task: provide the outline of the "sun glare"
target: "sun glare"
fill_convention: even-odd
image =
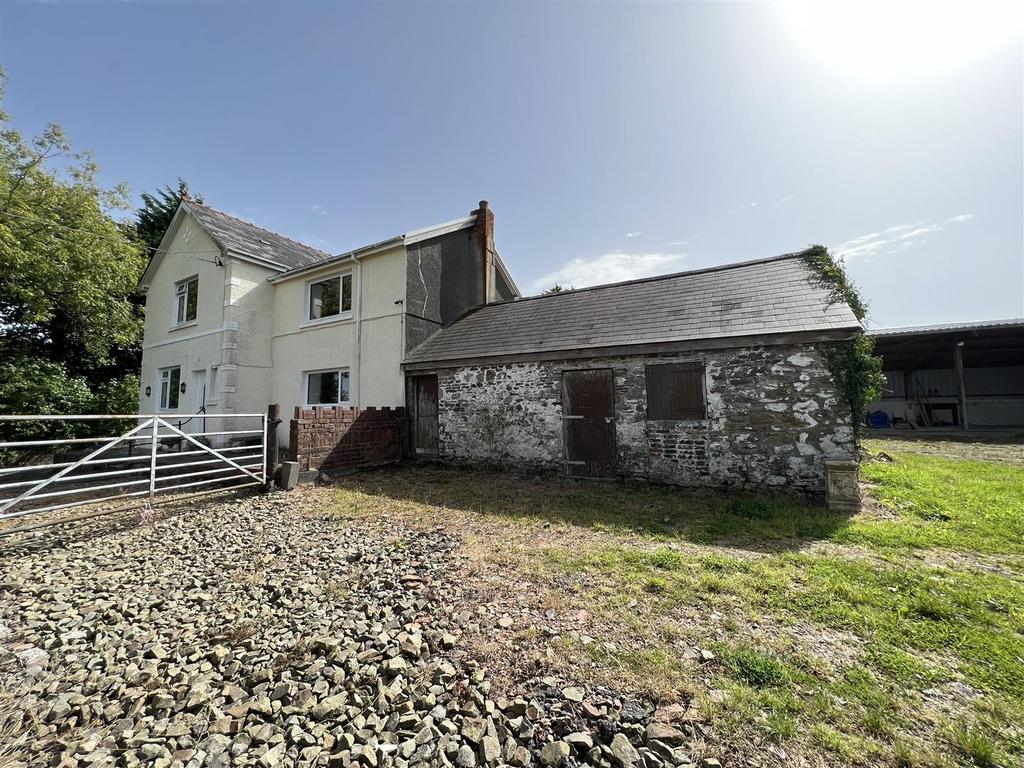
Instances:
[[[901,80],[932,76],[957,69],[1010,43],[1022,44],[1024,3],[1018,2],[838,2],[806,0],[792,0],[781,4],[786,25],[802,46],[826,63],[857,79],[874,80]]]

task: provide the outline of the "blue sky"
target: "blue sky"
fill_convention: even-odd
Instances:
[[[128,181],[136,195],[184,177],[209,204],[327,250],[341,251],[468,213],[484,197],[495,209],[498,247],[525,293],[554,283],[583,285],[778,254],[821,242],[846,255],[848,267],[868,300],[876,327],[1024,316],[1023,42],[1018,22],[947,8],[933,18],[920,5],[891,20],[874,6],[873,15],[822,18],[783,6],[723,4],[222,4],[2,2],[0,6],[0,58],[10,77],[6,107],[23,133],[35,133],[51,120],[62,124],[78,148],[93,148],[106,184]]]

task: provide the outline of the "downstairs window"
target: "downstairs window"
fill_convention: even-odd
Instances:
[[[305,374],[306,382],[306,405],[310,406],[321,405],[349,405],[349,370],[335,369],[335,370],[313,371]]]

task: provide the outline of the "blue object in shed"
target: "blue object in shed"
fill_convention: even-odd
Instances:
[[[890,416],[885,412],[880,410],[869,413],[868,418],[868,424],[870,427],[879,429],[884,428],[888,428],[890,425]]]

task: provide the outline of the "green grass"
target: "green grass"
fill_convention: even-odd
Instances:
[[[768,742],[809,758],[808,764],[832,766],[876,765],[938,768],[1024,765],[1024,583],[1018,555],[1024,554],[1024,467],[896,452],[895,461],[866,463],[862,473],[892,514],[839,515],[787,498],[736,496],[642,487],[572,485],[546,480],[432,470],[377,475],[355,480],[339,495],[345,505],[471,515],[471,520],[535,530],[557,526],[568,539],[546,535],[524,555],[534,571],[550,575],[552,584],[573,583],[570,598],[618,629],[615,652],[562,635],[562,655],[600,672],[613,684],[658,696],[701,701],[716,732],[738,756],[755,744]],[[679,650],[687,647],[713,650],[713,661],[689,661]],[[922,556],[923,550],[945,550],[956,557]],[[588,532],[581,546],[571,535],[578,528]],[[709,698],[709,688],[726,692],[723,700]],[[717,615],[717,623],[691,619]]]
[[[875,485],[874,494],[892,508],[896,517],[883,519],[830,513],[819,505],[786,497],[737,496],[713,492],[681,492],[676,489],[641,486],[567,484],[490,474],[485,482],[476,482],[471,472],[425,470],[365,476],[353,479],[341,496],[358,507],[369,496],[383,496],[410,506],[450,507],[525,523],[544,521],[614,533],[639,535],[657,541],[725,545],[758,549],[787,547],[815,539],[866,546],[881,552],[938,548],[995,554],[1024,555],[1024,466],[948,459],[898,452],[895,462],[865,462],[861,476]]]
[[[876,486],[872,493],[899,513],[899,520],[858,523],[836,539],[885,547],[933,548],[957,549],[983,553],[1024,554],[1024,467],[986,462],[947,459],[909,453],[898,453],[895,462],[870,462],[863,465],[862,476]]]

